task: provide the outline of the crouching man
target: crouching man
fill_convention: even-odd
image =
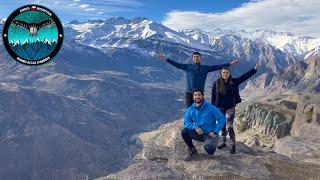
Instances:
[[[200,89],[194,89],[193,92],[193,98],[194,102],[186,111],[184,118],[184,128],[181,133],[183,140],[187,144],[188,148],[188,152],[186,160],[190,160],[198,152],[193,144],[192,139],[197,141],[204,142],[204,148],[207,153],[213,155],[216,149],[217,144],[219,139],[219,131],[224,127],[226,120],[224,116],[217,107],[205,101],[203,91]]]

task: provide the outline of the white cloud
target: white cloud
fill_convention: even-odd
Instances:
[[[82,4],[79,6],[81,9],[85,9],[89,7],[91,5],[86,4]]]
[[[80,2],[80,0],[72,0],[75,2]]]
[[[265,29],[270,29],[280,31],[288,31],[299,35],[320,36],[318,28],[320,25],[320,15],[319,11],[320,7],[320,0],[255,0],[248,3],[245,3],[240,7],[221,13],[204,13],[196,11],[172,11],[168,13],[162,23],[171,28],[176,30],[190,28],[199,28],[208,31],[218,28],[229,29],[242,29],[246,30]]]
[[[95,11],[97,9],[93,8],[89,8],[85,9],[85,11]]]

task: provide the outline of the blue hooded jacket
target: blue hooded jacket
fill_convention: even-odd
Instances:
[[[202,106],[199,108],[197,108],[194,102],[186,111],[184,117],[184,127],[190,129],[195,129],[199,127],[203,130],[204,134],[209,134],[207,133],[214,132],[219,133],[219,132],[224,126],[226,122],[226,118],[225,117],[218,108],[204,100]]]
[[[204,91],[205,83],[207,76],[208,73],[210,72],[219,70],[223,68],[224,67],[229,67],[230,65],[230,63],[223,64],[219,65],[207,66],[209,65],[201,65],[200,63],[186,64],[179,63],[172,60],[168,58],[167,61],[170,64],[186,72],[186,76],[187,80],[186,88],[187,92],[191,92],[195,89],[200,89],[203,91]]]

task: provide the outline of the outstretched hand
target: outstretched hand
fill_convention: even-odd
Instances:
[[[164,55],[160,54],[157,54],[157,56],[160,60],[165,61],[167,59]]]
[[[256,72],[260,67],[260,64],[258,62],[255,67]]]
[[[241,62],[239,60],[235,60],[231,62],[230,61],[230,65],[240,64],[239,63]]]

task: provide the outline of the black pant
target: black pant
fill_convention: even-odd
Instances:
[[[187,108],[191,106],[194,102],[193,97],[193,93],[189,92],[186,92],[185,101],[186,99],[186,106]]]
[[[216,137],[211,137],[210,135],[206,134],[202,134],[200,135],[193,129],[184,128],[181,132],[181,135],[184,141],[190,149],[194,147],[192,140],[193,139],[197,141],[204,142],[204,147],[205,151],[209,154],[213,154],[215,152],[217,144],[219,139],[219,135],[214,136]]]

